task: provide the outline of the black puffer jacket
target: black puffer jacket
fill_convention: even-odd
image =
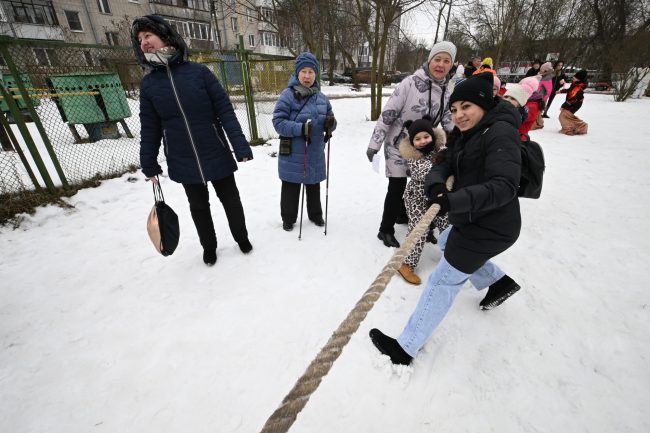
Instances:
[[[226,132],[238,161],[253,158],[252,151],[243,133],[227,94],[214,75],[206,66],[187,60],[187,46],[178,33],[161,18],[155,15],[149,15],[135,20],[132,31],[132,40],[136,58],[141,65],[151,71],[142,80],[140,86],[140,110],[141,130],[140,157],[143,173],[147,176],[153,176],[163,172],[157,160],[162,139],[170,177],[174,181],[185,184],[197,184],[225,178],[238,169],[226,138]],[[145,59],[137,40],[138,27],[142,25],[152,28],[168,45],[174,46],[177,51],[166,64],[152,64]]]
[[[458,270],[470,274],[477,270],[488,260],[509,248],[518,238],[521,226],[520,208],[517,193],[521,172],[521,160],[520,139],[517,131],[521,121],[520,115],[512,105],[500,99],[495,108],[489,111],[474,128],[464,133],[454,142],[449,144],[445,161],[441,164],[434,166],[427,176],[425,186],[427,191],[434,183],[444,183],[448,176],[455,175],[454,189],[448,195],[450,205],[449,220],[453,227],[444,253],[447,261]]]

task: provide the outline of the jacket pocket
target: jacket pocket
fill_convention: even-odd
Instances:
[[[163,148],[165,157],[168,157],[168,148],[167,131],[165,130],[163,130]]]
[[[220,137],[218,130],[215,124],[213,122],[212,126],[215,133],[216,138],[218,142],[219,143],[227,150],[229,150],[225,143],[223,141]]]

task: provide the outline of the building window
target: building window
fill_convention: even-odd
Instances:
[[[107,32],[105,33],[108,45],[119,45],[119,37],[117,32]]]
[[[261,33],[262,45],[269,46],[273,46],[277,47],[281,46],[280,41],[280,40],[277,33],[271,32],[263,32]]]
[[[58,59],[54,50],[50,49],[34,48],[33,51],[38,65],[43,66],[58,66]]]
[[[250,47],[255,47],[255,35],[248,35],[248,43]]]
[[[236,17],[231,17],[231,27],[233,32],[237,33],[238,31],[238,21]]]
[[[260,7],[259,12],[260,10],[260,20],[265,22],[274,23],[275,21],[275,16],[274,11],[270,8],[264,7]]]
[[[66,9],[65,14],[66,18],[68,22],[69,26],[72,31],[83,31],[83,27],[82,26],[79,15],[79,12],[75,11],[67,11]]]
[[[251,9],[247,7],[246,10],[246,17],[248,22],[253,22],[254,20],[254,11]]]
[[[101,13],[110,14],[111,12],[108,2],[108,0],[97,0],[99,10]]]
[[[25,23],[58,26],[59,24],[51,1],[45,0],[32,0],[28,1],[14,0],[2,1],[7,6],[2,6],[7,8],[7,13],[13,16],[13,21],[20,23]]]
[[[208,40],[208,24],[199,22],[187,22],[171,20],[168,20],[168,23],[178,32],[181,37],[188,38],[204,40]]]

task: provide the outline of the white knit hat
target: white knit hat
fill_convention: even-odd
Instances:
[[[522,86],[518,84],[513,84],[508,87],[508,89],[504,95],[505,96],[509,96],[513,98],[518,102],[520,106],[524,106],[527,102],[531,95],[527,91],[527,89]]]
[[[451,56],[452,63],[455,62],[455,57],[457,52],[457,48],[452,42],[446,41],[442,41],[435,44],[432,48],[428,57],[427,63],[431,62],[432,58],[437,54],[442,52],[447,53]]]

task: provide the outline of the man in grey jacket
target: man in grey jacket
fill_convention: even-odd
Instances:
[[[448,85],[448,74],[455,60],[456,48],[452,42],[442,41],[433,46],[426,63],[418,70],[398,84],[385,106],[373,132],[366,154],[370,163],[383,145],[386,162],[386,175],[388,179],[388,187],[378,237],[387,247],[400,247],[394,235],[394,226],[403,206],[403,196],[407,181],[407,166],[398,149],[400,141],[406,134],[402,125],[408,120],[416,121],[426,115],[433,119],[433,128],[439,124],[449,133],[453,128],[448,102],[451,91]]]

